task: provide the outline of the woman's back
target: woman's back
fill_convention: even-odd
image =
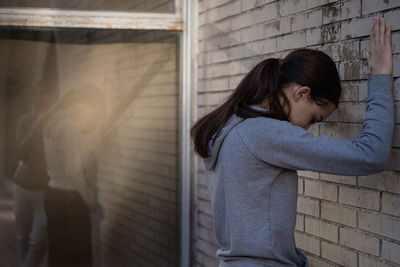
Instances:
[[[379,74],[370,76],[368,80],[369,94],[366,116],[360,138],[351,142],[343,139],[336,139],[326,136],[314,136],[309,132],[286,121],[262,117],[243,119],[234,114],[221,131],[216,140],[210,140],[210,157],[205,159],[205,163],[213,210],[215,232],[221,249],[216,253],[220,259],[225,261],[226,266],[254,266],[258,263],[262,266],[305,266],[306,257],[295,248],[293,233],[295,224],[297,195],[297,170],[307,170],[346,175],[365,175],[375,173],[385,169],[388,161],[393,133],[394,111],[391,89],[393,78],[389,75]],[[264,109],[253,104],[252,109]]]
[[[221,145],[220,150],[214,152],[218,153],[218,161],[214,170],[210,170],[213,160],[206,160],[208,182],[212,198],[212,203],[214,218],[214,228],[220,247],[216,255],[222,260],[226,260],[226,266],[305,266],[306,256],[295,248],[293,235],[296,212],[297,188],[297,175],[295,171],[280,168],[258,160],[246,146],[236,129],[248,127],[246,119],[230,130],[220,134],[226,136],[222,144],[217,139],[215,146]],[[232,125],[242,120],[235,115],[227,125]],[[272,119],[259,118],[254,120],[263,119],[273,121]]]

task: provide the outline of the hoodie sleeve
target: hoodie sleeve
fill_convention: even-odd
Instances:
[[[342,175],[367,175],[383,171],[387,166],[389,160],[394,127],[394,107],[392,93],[393,76],[384,74],[375,74],[368,77],[368,97],[365,118],[362,131],[358,139],[351,141],[323,136],[316,136],[300,127],[292,125],[290,122],[264,118],[247,119],[235,129],[242,141],[256,158],[270,164],[289,169],[298,170],[307,170]]]

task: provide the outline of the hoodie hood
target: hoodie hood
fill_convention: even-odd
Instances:
[[[246,118],[242,118],[234,114],[229,119],[225,125],[221,130],[221,131],[216,139],[215,138],[215,133],[213,136],[210,140],[208,146],[210,153],[210,157],[209,157],[204,160],[205,164],[205,167],[209,170],[214,170],[217,163],[218,157],[219,152],[222,146],[223,142],[226,137],[234,127],[244,120]],[[254,109],[261,110],[265,111],[265,109],[257,105],[251,105],[250,107]]]

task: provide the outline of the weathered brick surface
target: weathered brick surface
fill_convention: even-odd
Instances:
[[[356,231],[355,231],[342,228],[340,230],[340,244],[345,246],[351,248],[377,256],[379,255],[379,239],[375,237]]]
[[[379,260],[375,258],[368,256],[369,255],[360,254],[359,257],[359,266],[368,267],[392,267],[396,265],[394,265],[389,263],[384,261],[385,260]]]
[[[361,190],[354,188],[343,186],[339,186],[339,203],[342,203],[358,207],[374,210],[379,210],[380,206],[380,196],[379,192],[371,190]]]
[[[400,253],[399,255],[400,248],[400,244],[398,244],[384,240],[383,239],[382,248],[382,256],[386,259],[390,261],[395,263],[400,264]]]
[[[396,121],[391,158],[388,169],[383,172],[366,176],[344,176],[305,171],[299,171],[298,194],[296,225],[296,243],[308,256],[311,267],[335,266],[376,267],[400,266],[398,253],[400,241],[400,82],[400,2],[389,0],[228,0],[199,0],[199,20],[197,100],[197,113],[199,117],[217,106],[237,85],[244,76],[253,66],[266,57],[283,57],[296,48],[308,47],[321,50],[330,55],[338,68],[343,90],[338,109],[324,122],[312,126],[309,131],[316,135],[325,135],[350,141],[358,138],[362,129],[368,93],[367,80],[369,76],[367,53],[370,49],[370,27],[376,14],[384,15],[392,25],[392,31],[394,61],[394,79],[393,94],[395,102]],[[207,194],[203,166],[198,167],[199,178],[195,187],[198,197],[194,201],[197,207],[197,230],[193,240],[203,240],[193,250],[194,266],[217,266],[215,259],[215,241],[212,235],[212,215],[208,210],[210,206]]]
[[[350,226],[355,227],[357,226],[357,210],[353,208],[347,207],[343,205],[335,203],[329,202],[322,202],[321,205],[321,218],[331,221]]]
[[[382,197],[382,212],[399,217],[400,217],[400,196],[383,192]]]
[[[350,251],[344,247],[339,246],[336,244],[330,243],[323,241],[321,241],[321,251],[322,257],[339,264],[345,266],[349,266],[357,267],[357,253]]]
[[[305,220],[305,232],[322,238],[333,242],[338,242],[338,231],[339,227],[335,225],[319,220],[310,217],[306,217]]]
[[[295,232],[295,236],[296,246],[303,250],[307,252],[309,252],[315,255],[320,255],[320,241],[318,238],[307,235],[303,233],[297,232]]]
[[[320,209],[320,205],[318,200],[314,199],[299,197],[297,203],[297,208],[298,212],[305,214],[310,215],[317,217],[319,217]]]
[[[400,219],[394,217],[379,213],[373,212],[358,212],[359,225],[360,229],[363,229],[370,232],[399,241],[400,241]]]
[[[312,197],[329,200],[332,201],[337,201],[338,189],[337,185],[332,183],[328,183],[314,180],[305,180],[305,195]]]

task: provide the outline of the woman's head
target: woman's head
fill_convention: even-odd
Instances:
[[[105,102],[104,93],[98,88],[89,84],[87,84],[82,87],[75,89],[73,89],[64,94],[56,107],[57,110],[63,112],[71,119],[77,122],[82,126],[82,130],[87,131],[95,130],[95,129],[104,118]]]
[[[287,98],[287,104],[284,108],[285,113],[288,117],[288,121],[289,121],[294,125],[301,127],[307,130],[313,123],[322,121],[326,118],[336,109],[336,105],[332,102],[328,100],[322,104],[311,97],[311,89],[307,86],[303,86],[293,83],[293,84],[284,88],[283,90]],[[268,103],[260,106],[262,106],[268,109]]]
[[[331,58],[321,51],[310,49],[297,49],[288,54],[283,60],[272,58],[265,59],[259,63],[245,76],[233,92],[221,106],[198,121],[191,129],[191,135],[195,144],[195,150],[203,157],[208,157],[208,144],[213,134],[217,135],[232,114],[245,118],[252,118],[261,116],[289,121],[293,124],[308,129],[312,122],[328,117],[338,105],[341,93],[340,78],[335,64]],[[266,108],[267,112],[251,109],[250,105],[259,105]]]
[[[312,123],[323,120],[327,117],[335,110],[338,105],[341,94],[341,88],[339,75],[336,66],[331,58],[321,51],[309,49],[299,49],[289,53],[284,59],[280,71],[280,85],[278,89],[284,92],[286,97],[287,105],[284,109],[288,121],[295,125],[308,129]]]

